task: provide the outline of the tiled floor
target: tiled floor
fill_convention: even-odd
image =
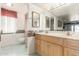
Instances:
[[[0,49],[0,56],[27,56],[27,50],[25,46],[25,44],[18,44],[16,45],[9,46],[1,48]]]
[[[1,48],[0,49],[0,56],[28,56],[27,51],[26,45],[24,44],[17,44],[15,45],[8,46]],[[39,55],[35,53],[31,55],[29,56],[39,56]]]

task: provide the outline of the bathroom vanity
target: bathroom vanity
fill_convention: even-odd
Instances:
[[[51,33],[36,33],[35,38],[35,45],[36,51],[39,55],[44,56],[79,56],[79,37],[76,35],[64,35],[67,34],[62,32],[60,35],[57,31],[57,33],[55,32]]]

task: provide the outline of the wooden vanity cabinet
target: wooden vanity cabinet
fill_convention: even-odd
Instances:
[[[35,45],[36,53],[40,55],[41,55],[41,44],[40,46],[41,42],[41,36],[37,34],[36,36],[35,34]]]
[[[35,36],[35,47],[36,45],[35,49],[36,47],[36,51],[39,55],[46,56],[79,56],[79,40],[71,39],[61,38],[59,37],[49,36],[37,34]]]
[[[79,56],[79,51],[71,48],[64,48],[64,56]]]
[[[64,47],[66,47],[74,49],[79,50],[79,40],[67,39],[65,39],[64,42]]]
[[[63,44],[63,39],[58,37],[51,36],[41,35],[42,40],[46,41],[50,43],[57,44],[62,46]]]
[[[61,46],[49,43],[48,46],[49,49],[48,50],[49,53],[47,54],[50,56],[62,56],[63,54],[63,48]]]
[[[66,39],[64,41],[64,55],[67,56],[79,56],[79,40]]]
[[[41,35],[41,38],[42,40],[41,40],[43,45],[45,46],[41,48],[44,48],[45,54],[43,54],[48,56],[62,56],[63,55],[63,47],[61,46],[63,44],[63,40],[62,39],[59,39],[57,37],[47,36],[46,35]],[[45,47],[45,48],[44,47]],[[44,53],[44,52],[43,52]]]
[[[41,43],[41,55],[44,56],[48,56],[49,52],[48,51],[49,47],[48,49],[48,43],[42,40]]]
[[[47,36],[43,36],[43,35],[36,35],[36,43],[35,46],[36,46],[36,51],[39,54],[43,56],[62,56],[63,55],[63,47],[62,46],[55,43],[54,41],[51,42],[52,38]],[[37,36],[40,38],[38,39]],[[39,40],[39,42],[37,42]],[[38,44],[38,43],[40,43]],[[53,43],[52,43],[53,42]],[[40,45],[39,45],[40,44]]]
[[[41,46],[40,48],[41,44],[40,46],[40,40],[36,40],[35,43],[36,41],[35,45],[36,51],[40,56],[40,54],[41,50],[40,52]]]

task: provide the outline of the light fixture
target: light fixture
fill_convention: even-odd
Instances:
[[[6,3],[6,5],[11,7],[13,4],[11,3]]]

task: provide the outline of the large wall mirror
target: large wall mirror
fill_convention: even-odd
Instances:
[[[34,11],[32,13],[32,27],[39,27],[40,25],[40,14]]]
[[[54,20],[53,16],[50,20],[50,30],[53,31],[54,29]]]
[[[63,27],[63,21],[62,20],[58,20],[58,27]]]
[[[45,17],[46,21],[45,19],[46,23],[46,28],[50,28],[50,21],[48,16]]]

